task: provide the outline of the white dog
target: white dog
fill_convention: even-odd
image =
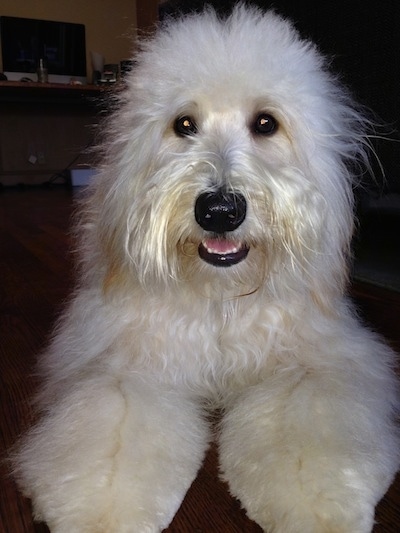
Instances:
[[[359,323],[345,297],[349,243],[352,233],[352,172],[365,157],[365,123],[312,44],[301,40],[291,25],[274,13],[238,6],[225,21],[211,11],[166,23],[152,40],[143,43],[111,127],[102,165],[80,217],[81,260],[80,281],[43,362],[42,417],[21,444],[16,460],[16,474],[26,495],[32,498],[36,519],[45,520],[53,533],[152,533],[167,528],[195,477],[212,436],[205,412],[218,407],[223,413],[218,435],[222,475],[251,518],[269,533],[368,533],[374,525],[374,508],[391,483],[399,463],[399,440],[394,420],[397,400],[392,351]]]

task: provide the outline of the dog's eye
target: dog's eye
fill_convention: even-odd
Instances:
[[[261,113],[263,114],[258,115],[253,125],[253,129],[256,134],[265,135],[270,135],[276,132],[277,128],[278,128],[278,124],[275,118],[271,115],[266,113]]]
[[[189,116],[183,116],[176,119],[174,125],[174,130],[177,135],[182,136],[186,136],[193,135],[197,133],[197,126],[194,120]]]

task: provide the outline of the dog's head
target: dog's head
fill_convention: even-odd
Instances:
[[[104,164],[96,180],[91,207],[91,231],[99,239],[106,262],[106,285],[129,277],[149,286],[193,284],[199,288],[210,286],[238,296],[266,286],[270,291],[311,289],[323,292],[342,285],[345,271],[345,260],[352,231],[352,177],[348,163],[364,158],[364,123],[345,93],[327,71],[321,57],[312,44],[302,41],[290,23],[273,13],[238,6],[227,19],[221,21],[212,10],[165,24],[153,39],[143,43],[134,69],[120,98],[120,106],[110,128]]]

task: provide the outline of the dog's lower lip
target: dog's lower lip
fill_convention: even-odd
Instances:
[[[199,244],[198,252],[201,259],[214,266],[225,267],[231,266],[237,264],[246,258],[249,251],[249,247],[241,243],[235,243],[228,241],[219,241],[219,245],[220,246],[212,247],[212,242],[218,242],[217,240],[207,240]]]

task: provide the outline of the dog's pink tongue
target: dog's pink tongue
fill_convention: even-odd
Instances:
[[[209,253],[220,254],[224,254],[233,253],[237,251],[240,246],[236,243],[232,241],[225,239],[214,239],[210,238],[203,241],[204,246],[205,246]]]
[[[241,241],[235,241],[227,239],[215,238],[206,238],[199,246],[198,250],[200,258],[211,265],[219,267],[226,267],[237,264],[245,259],[249,251],[249,247],[244,245]]]

